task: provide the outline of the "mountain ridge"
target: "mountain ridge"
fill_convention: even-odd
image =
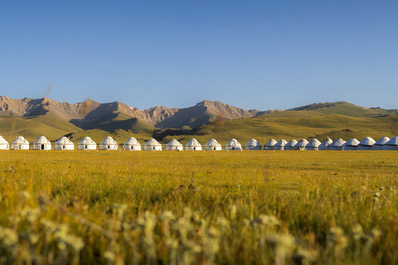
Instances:
[[[246,110],[218,101],[214,101],[204,100],[191,107],[185,108],[170,108],[162,106],[157,106],[143,110],[133,107],[119,101],[104,103],[100,103],[92,99],[88,99],[82,102],[74,103],[60,102],[46,97],[35,99],[30,98],[14,99],[4,96],[0,96],[0,116],[10,116],[29,117],[41,115],[49,115],[70,122],[79,127],[84,128],[87,123],[103,122],[104,118],[108,117],[110,113],[121,113],[128,116],[129,119],[135,118],[143,122],[158,128],[180,128],[187,126],[194,128],[210,122],[214,120],[218,117],[225,119],[249,118],[254,116],[259,112],[256,110]]]

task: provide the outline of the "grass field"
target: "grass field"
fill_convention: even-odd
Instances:
[[[1,151],[0,156],[0,263],[19,264],[258,264],[398,264],[398,152],[310,152],[266,152],[262,151],[246,152],[79,152]]]

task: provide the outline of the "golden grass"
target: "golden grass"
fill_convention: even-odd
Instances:
[[[332,152],[300,151],[192,152],[144,152],[102,151],[86,152],[49,151],[1,151],[0,156],[0,262],[15,264],[91,263],[114,264],[314,264],[396,264],[398,260],[396,236],[398,232],[398,152]]]

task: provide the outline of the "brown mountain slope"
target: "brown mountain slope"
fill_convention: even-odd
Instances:
[[[189,126],[191,128],[195,128],[199,126],[203,125],[215,120],[219,117],[223,119],[232,120],[232,119],[249,118],[255,116],[258,111],[254,110],[247,111],[218,101],[210,101],[206,100],[199,103],[192,107],[180,109],[172,116],[156,124],[156,127],[163,128],[181,128],[185,126]]]

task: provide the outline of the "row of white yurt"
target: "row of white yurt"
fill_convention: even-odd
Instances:
[[[309,143],[305,138],[298,141],[293,139],[288,142],[282,138],[278,143],[275,139],[269,140],[264,146],[264,150],[398,150],[398,136],[391,138],[383,137],[376,141],[370,137],[366,137],[360,142],[355,138],[345,141],[340,138],[334,141],[328,138],[322,143],[318,140],[314,138]],[[197,140],[193,138],[184,146],[178,140],[174,139],[166,144],[166,150],[179,150],[177,151],[188,150],[197,151],[202,150],[202,146]],[[0,135],[0,150],[29,150],[29,143],[23,136],[19,136],[10,144]],[[62,137],[54,143],[54,150],[74,150],[74,145],[72,141],[66,137]],[[32,145],[32,150],[51,150],[51,143],[45,136],[40,136]],[[118,150],[118,143],[112,137],[108,136],[99,145],[100,150]],[[97,150],[97,143],[93,141],[90,137],[86,137],[79,142],[78,147],[79,150]],[[141,150],[141,145],[134,137],[130,137],[123,145],[123,150]],[[162,146],[156,139],[151,139],[144,144],[144,151],[162,151]],[[222,146],[214,139],[210,139],[204,146],[204,150],[211,150],[215,151],[222,150]],[[226,145],[225,150],[243,150],[242,145],[235,139],[231,139]],[[251,139],[244,147],[245,150],[262,150],[262,146],[254,139]]]

